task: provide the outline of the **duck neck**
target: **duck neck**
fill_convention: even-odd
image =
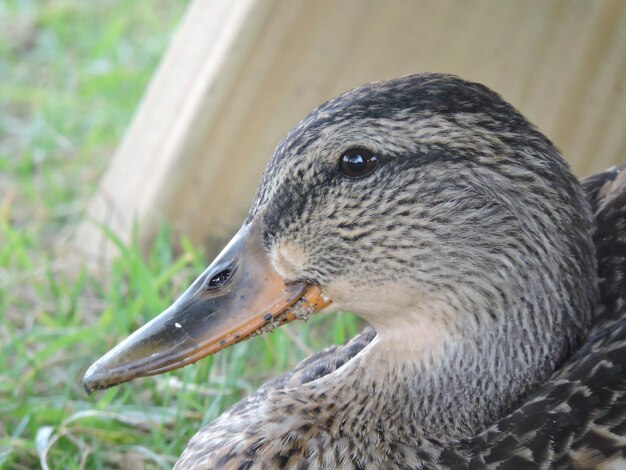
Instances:
[[[368,397],[368,409],[359,414],[360,425],[366,427],[382,425],[399,439],[405,439],[409,442],[420,436],[444,442],[473,436],[510,411],[535,387],[546,380],[556,367],[567,349],[567,338],[559,332],[559,322],[537,321],[542,318],[539,311],[533,311],[533,303],[527,303],[511,311],[495,315],[443,315],[439,309],[435,315],[425,315],[423,311],[407,314],[393,325],[375,324],[379,336],[335,376],[335,384],[329,376],[329,385],[334,386],[335,403],[344,403],[346,409],[352,409],[360,397]],[[454,325],[455,318],[480,318],[485,320],[471,325]]]

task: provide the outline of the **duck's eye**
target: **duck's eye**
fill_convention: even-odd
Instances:
[[[208,282],[206,286],[207,290],[211,290],[216,289],[222,286],[227,283],[230,279],[232,275],[232,269],[224,269],[213,276]]]
[[[339,160],[338,170],[344,175],[351,178],[362,178],[372,173],[378,164],[378,158],[371,151],[361,148],[354,148],[343,153]]]

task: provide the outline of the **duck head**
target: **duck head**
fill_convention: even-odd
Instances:
[[[421,74],[362,86],[325,103],[302,120],[278,146],[264,174],[246,221],[227,247],[174,304],[92,365],[83,379],[87,390],[104,388],[142,376],[159,374],[188,364],[246,338],[316,311],[349,310],[366,319],[393,348],[420,349],[489,329],[519,329],[520,334],[541,336],[540,347],[553,342],[559,357],[583,334],[596,300],[595,261],[589,209],[578,183],[550,141],[508,104],[486,87],[447,75]]]

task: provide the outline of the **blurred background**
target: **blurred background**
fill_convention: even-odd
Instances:
[[[86,367],[119,340],[167,306],[203,268],[244,217],[260,175],[278,140],[303,116],[327,98],[362,83],[422,71],[450,72],[488,85],[514,105],[554,141],[580,177],[626,161],[626,3],[622,0],[444,0],[347,1],[316,0],[156,0],[150,1],[0,0],[0,468],[169,468],[193,432],[264,381],[326,345],[341,342],[358,330],[359,323],[347,313],[334,318],[313,318],[309,325],[294,325],[238,345],[183,370],[138,381],[87,397],[79,382]]]

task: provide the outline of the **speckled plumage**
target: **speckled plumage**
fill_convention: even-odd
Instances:
[[[334,301],[329,310],[351,309],[374,325],[344,346],[326,349],[261,388],[195,435],[176,468],[535,468],[542,466],[593,468],[607,459],[624,459],[626,446],[626,322],[624,306],[626,239],[626,172],[610,171],[587,180],[583,191],[552,144],[517,112],[487,88],[446,75],[424,74],[367,85],[327,102],[299,123],[278,147],[264,175],[247,221],[262,221],[266,248],[276,270],[287,280],[307,280],[322,287]],[[379,156],[381,164],[371,176],[350,181],[337,172],[337,159],[345,150],[363,146]]]

